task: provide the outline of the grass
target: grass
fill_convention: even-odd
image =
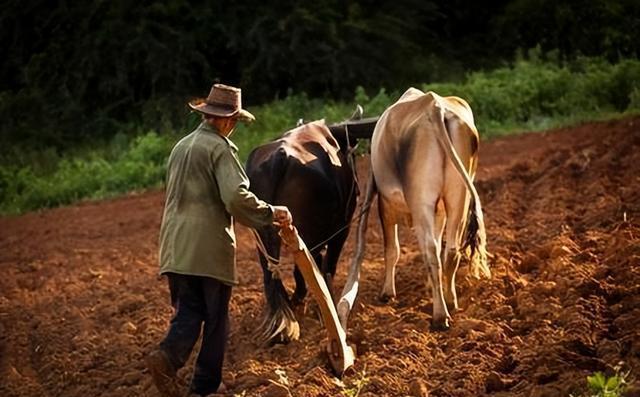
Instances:
[[[172,143],[170,139],[151,132],[134,138],[123,152],[113,157],[108,156],[103,152],[91,152],[83,157],[63,157],[57,164],[54,171],[49,173],[36,171],[33,167],[18,167],[6,166],[0,167],[0,189],[1,211],[5,213],[18,213],[37,208],[52,207],[77,201],[81,199],[93,199],[110,197],[133,190],[161,186],[165,171],[164,163]]]
[[[584,121],[617,118],[640,113],[640,60],[629,59],[613,64],[599,58],[583,58],[570,63],[562,63],[534,52],[510,65],[495,70],[471,73],[460,83],[426,83],[416,86],[426,91],[432,90],[442,95],[455,95],[466,99],[473,109],[477,126],[483,139],[525,131],[540,130],[569,125]],[[0,214],[13,214],[72,203],[84,199],[98,199],[117,195],[134,190],[162,187],[166,160],[173,144],[187,131],[181,131],[177,134],[160,134],[135,130],[133,134],[118,133],[111,141],[96,148],[73,148],[63,155],[49,149],[25,152],[13,149],[11,156],[4,155],[0,159]],[[232,138],[239,148],[242,159],[246,158],[251,149],[278,136],[294,126],[300,117],[307,121],[324,118],[329,122],[343,121],[352,112],[356,102],[364,106],[366,116],[379,115],[402,94],[406,87],[390,91],[382,88],[376,93],[368,93],[362,88],[356,89],[353,102],[344,102],[309,98],[304,94],[296,94],[249,110],[256,115],[257,121],[250,126],[239,125]],[[186,124],[192,126],[198,124],[197,116],[191,115]]]

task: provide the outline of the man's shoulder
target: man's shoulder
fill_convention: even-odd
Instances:
[[[212,149],[223,150],[227,150],[230,148],[237,153],[238,148],[232,141],[225,137],[217,133],[213,130],[202,124],[195,129],[192,134],[194,134],[200,142],[211,147]]]

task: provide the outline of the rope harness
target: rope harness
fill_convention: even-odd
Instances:
[[[272,277],[276,279],[282,279],[284,271],[280,262],[279,258],[276,258],[268,254],[267,250],[259,234],[255,229],[251,229],[256,241],[256,246],[258,250],[265,258],[267,262],[267,266],[268,270],[272,273]]]

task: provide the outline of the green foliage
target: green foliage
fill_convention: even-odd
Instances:
[[[169,136],[158,136],[154,131],[134,138],[126,150],[113,159],[109,159],[107,155],[98,151],[90,152],[81,157],[63,157],[52,171],[45,173],[36,172],[31,166],[24,167],[4,166],[0,167],[0,213],[17,213],[40,208],[57,206],[88,198],[92,199],[108,197],[113,195],[147,187],[158,186],[162,183],[165,171],[165,160],[173,143]]]
[[[579,120],[592,120],[602,116],[638,111],[638,91],[640,87],[640,61],[636,59],[629,59],[613,64],[601,58],[580,58],[573,62],[559,63],[542,60],[538,50],[530,52],[529,59],[518,60],[513,66],[500,68],[487,72],[475,72],[470,74],[465,81],[459,84],[423,84],[422,90],[432,90],[442,95],[455,95],[466,99],[470,104],[476,117],[476,123],[483,136],[499,135],[518,129],[539,130]]]
[[[472,72],[460,83],[433,83],[418,85],[425,91],[432,90],[441,95],[456,95],[470,101],[482,138],[525,130],[540,130],[581,120],[591,120],[640,112],[640,60],[632,59],[611,63],[601,58],[582,58],[569,62],[558,62],[554,54],[541,55],[540,50],[535,50],[513,64],[486,72]],[[65,204],[86,198],[99,198],[134,190],[162,185],[165,163],[173,144],[179,137],[169,134],[143,133],[130,125],[105,143],[99,140],[91,146],[82,146],[62,152],[54,148],[41,151],[28,150],[14,145],[0,159],[0,213],[14,213]],[[351,114],[357,102],[365,108],[365,116],[379,115],[403,93],[407,86],[391,91],[381,88],[372,96],[362,87],[356,87],[353,102],[343,102],[309,97],[305,94],[292,94],[264,105],[248,108],[258,119],[251,125],[238,124],[232,139],[239,147],[242,161],[257,146],[278,137],[293,127],[299,118],[309,121],[323,118],[330,123],[343,120]],[[186,134],[200,122],[199,116],[192,114],[184,119],[180,134]],[[133,139],[125,131],[132,131]]]
[[[375,96],[371,98],[366,93],[363,87],[360,86],[356,88],[355,101],[358,104],[364,107],[367,114],[379,115],[399,97],[398,93],[388,94],[384,88],[381,88]]]
[[[553,0],[516,0],[507,2],[500,13],[492,18],[492,36],[501,52],[509,48],[531,48],[538,45],[545,51],[557,50],[560,57],[570,59],[580,55],[592,56],[604,56],[608,59],[617,59],[621,55],[629,57],[638,55],[638,41],[635,34],[640,26],[640,2],[629,0],[591,0],[587,2],[580,0],[557,1]]]
[[[206,2],[195,5],[186,0],[143,2],[130,0],[58,2],[42,0],[6,0],[0,3],[0,48],[4,49],[0,74],[0,211],[7,213],[63,204],[87,197],[99,197],[160,184],[164,161],[174,140],[173,131],[187,132],[200,121],[190,113],[185,103],[194,96],[205,96],[215,80],[243,87],[245,104],[259,119],[252,127],[238,126],[235,138],[243,157],[257,145],[274,138],[295,125],[296,120],[325,118],[330,122],[342,120],[351,113],[354,104],[344,102],[353,95],[369,115],[380,114],[409,85],[469,99],[483,137],[524,129],[535,129],[640,111],[640,39],[640,2],[631,0],[558,1],[548,0],[501,0],[493,2],[398,0],[393,2],[320,0],[292,2]],[[523,57],[522,48],[536,48]],[[151,129],[160,135],[144,134]]]
[[[601,372],[596,372],[592,375],[586,377],[587,385],[589,391],[582,394],[582,395],[590,397],[621,397],[630,381],[629,382],[630,371],[622,371],[620,364],[615,367],[615,373],[611,376],[607,376]],[[571,397],[575,397],[573,394]]]
[[[365,366],[357,379],[353,379],[348,387],[344,382],[336,380],[337,385],[341,387],[341,393],[343,397],[358,397],[365,386],[369,383],[370,379],[367,375],[366,370],[366,364]]]
[[[240,86],[247,92],[244,103],[255,104],[285,98],[292,91],[309,93],[315,97],[347,97],[359,83],[368,87],[408,82],[407,76],[418,77],[426,74],[419,50],[436,42],[434,26],[427,24],[438,14],[435,2],[421,0],[399,0],[394,4],[373,4],[368,1],[348,3],[322,0],[276,4],[269,2],[205,2],[196,6],[185,0],[143,2],[126,0],[73,2],[49,2],[42,0],[6,0],[0,6],[0,47],[6,50],[0,70],[0,144],[26,143],[32,146],[62,148],[96,138],[107,139],[131,123],[163,132],[184,127],[185,103],[193,96],[205,96],[211,83],[220,81]]]
[[[588,376],[587,379],[588,384],[592,392],[598,396],[609,397],[615,397],[620,396],[622,390],[621,390],[624,384],[624,380],[618,376],[614,376],[607,378],[604,374],[600,372],[596,372],[593,376]]]
[[[241,86],[245,91],[245,104],[254,105],[287,98],[292,92],[346,100],[359,85],[372,92],[382,87],[405,87],[427,81],[450,81],[461,78],[468,72],[492,68],[512,61],[518,49],[538,46],[546,52],[556,49],[558,60],[574,60],[582,55],[603,56],[610,61],[640,56],[640,2],[632,0],[565,0],[502,0],[487,2],[416,0],[397,0],[393,2],[320,0],[291,2],[190,2],[186,0],[142,1],[123,0],[87,1],[6,0],[0,3],[0,48],[4,49],[0,71],[0,145],[5,147],[18,143],[39,149],[53,147],[58,151],[97,139],[108,140],[132,124],[161,132],[185,129],[186,101],[193,96],[204,96],[212,82],[219,81]]]

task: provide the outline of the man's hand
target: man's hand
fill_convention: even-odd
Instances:
[[[286,206],[273,206],[274,216],[274,224],[281,227],[292,224],[292,216],[289,210]]]

